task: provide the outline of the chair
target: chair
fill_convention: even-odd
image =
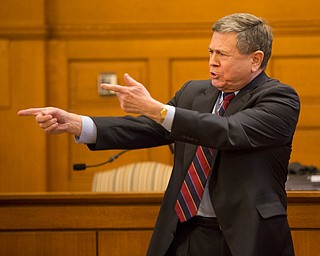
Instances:
[[[164,192],[167,186],[172,170],[172,166],[167,164],[156,162],[138,162],[116,168],[111,170],[100,172],[95,173],[93,178],[92,191],[95,192]]]

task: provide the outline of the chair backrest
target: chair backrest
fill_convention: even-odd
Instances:
[[[93,178],[92,191],[95,192],[162,192],[166,189],[172,170],[172,166],[167,164],[156,162],[137,162],[116,168],[111,170],[100,172],[95,173]]]

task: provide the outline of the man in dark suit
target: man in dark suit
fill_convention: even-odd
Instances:
[[[195,256],[199,255],[268,256],[285,256],[294,255],[292,241],[286,214],[286,197],[285,184],[293,137],[298,119],[300,106],[298,96],[293,88],[267,76],[264,71],[270,58],[273,38],[271,30],[264,20],[249,14],[240,13],[227,16],[217,21],[212,28],[213,34],[209,49],[210,81],[188,81],[166,105],[153,99],[144,86],[125,73],[126,86],[103,84],[103,88],[116,91],[122,108],[127,112],[142,114],[138,117],[84,117],[56,108],[38,108],[19,111],[19,115],[35,115],[37,123],[48,133],[68,132],[74,134],[80,142],[86,143],[91,150],[123,148],[129,149],[159,146],[174,143],[174,168],[162,204],[147,254],[148,256],[172,255]],[[177,202],[186,177],[199,145],[213,149],[213,155],[210,159],[211,170],[208,175],[208,181],[203,183],[203,193],[200,197],[200,206],[194,203],[195,215],[181,211],[182,204]],[[229,105],[225,105],[224,96],[232,92],[236,96],[228,101]]]

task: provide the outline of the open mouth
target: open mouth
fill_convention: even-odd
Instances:
[[[210,72],[210,77],[214,79],[216,79],[218,76],[216,73],[212,72]]]

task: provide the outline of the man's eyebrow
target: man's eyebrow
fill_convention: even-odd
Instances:
[[[208,47],[209,52],[210,51],[214,51],[220,53],[228,53],[222,49],[217,49],[213,50],[212,48]]]

